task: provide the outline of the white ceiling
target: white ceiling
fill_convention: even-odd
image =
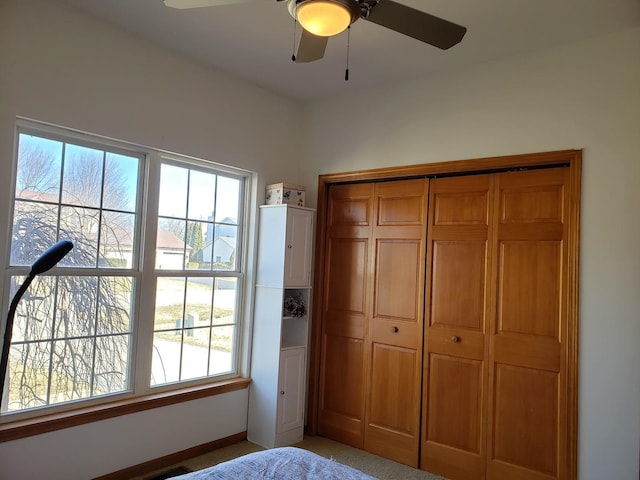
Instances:
[[[344,79],[347,40],[346,33],[330,39],[324,59],[308,64],[296,64],[291,61],[294,42],[294,22],[287,11],[286,3],[278,3],[274,0],[254,0],[248,3],[186,10],[166,8],[161,0],[61,0],[91,14],[107,20],[141,36],[192,56],[214,67],[241,77],[297,100],[309,100],[428,75],[435,72],[562,44],[640,24],[640,0],[400,0],[396,1],[467,27],[467,33],[460,44],[444,51],[364,20],[359,20],[351,27],[349,62],[350,77],[348,83]]]

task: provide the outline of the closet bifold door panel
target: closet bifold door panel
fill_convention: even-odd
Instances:
[[[415,467],[418,463],[419,455],[423,306],[428,179],[418,179],[375,183],[343,184],[330,187],[327,214],[327,263],[325,268],[323,321],[322,325],[318,428],[320,434]]]
[[[365,344],[367,359],[365,450],[417,468],[419,455],[422,360],[423,311],[428,179],[376,183],[375,187],[374,218],[372,233],[373,254],[370,260],[373,284],[369,326]]]
[[[369,260],[371,246],[370,239],[373,208],[373,184],[346,184],[331,186],[326,222],[327,233],[323,307],[322,314],[321,355],[318,422],[318,433],[333,439],[362,449],[364,445],[365,387],[365,333],[367,326],[370,297],[369,288],[370,265]]]
[[[485,478],[486,397],[489,311],[490,297],[491,253],[490,238],[493,215],[493,174],[431,179],[429,207],[428,249],[423,402],[423,423],[421,457],[421,468],[456,480]]]
[[[567,440],[568,402],[567,362],[569,357],[568,300],[569,280],[568,276],[570,185],[568,168],[547,169],[497,174],[496,181],[494,243],[496,295],[493,303],[489,360],[487,479],[547,480],[568,478]]]

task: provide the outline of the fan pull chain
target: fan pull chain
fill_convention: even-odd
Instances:
[[[293,40],[293,44],[291,60],[294,62],[296,61],[295,48],[296,30],[297,20],[294,20]]]
[[[349,79],[349,60],[350,40],[350,26],[348,26],[347,29],[347,44],[346,59],[345,80],[346,81],[350,80]]]
[[[294,19],[293,40],[293,44],[291,60],[294,62],[296,61],[296,43],[297,23],[297,18],[295,15],[296,11],[294,9]],[[297,5],[293,8],[297,9]]]

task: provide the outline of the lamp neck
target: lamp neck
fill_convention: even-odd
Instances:
[[[14,319],[18,303],[35,277],[37,275],[30,273],[27,277],[14,296],[9,308],[2,347],[2,352],[0,358],[0,411],[2,407],[2,400],[5,389],[5,381],[8,368],[9,353],[11,344]],[[7,393],[9,388],[7,385]]]

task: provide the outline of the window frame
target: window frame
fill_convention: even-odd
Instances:
[[[245,297],[250,290],[246,288],[247,277],[247,268],[246,233],[248,229],[247,210],[249,190],[248,177],[244,176],[245,181],[241,188],[242,205],[238,214],[243,218],[238,224],[240,243],[243,247],[237,249],[240,253],[240,257],[236,262],[236,272],[215,271],[155,269],[155,256],[148,253],[156,251],[156,234],[146,235],[144,241],[147,254],[142,267],[143,279],[140,283],[148,289],[140,295],[141,304],[139,310],[141,316],[150,319],[139,329],[139,334],[151,339],[146,345],[136,340],[137,352],[141,352],[136,357],[136,376],[132,380],[142,393],[147,394],[154,392],[167,392],[186,385],[199,385],[211,383],[213,378],[219,381],[224,381],[238,377],[243,369],[241,362],[243,356],[241,335],[248,320],[245,314]],[[236,314],[237,321],[234,340],[236,347],[232,363],[235,373],[156,385],[145,385],[145,380],[151,376],[154,321],[157,278],[162,277],[209,277],[215,273],[215,278],[232,276],[238,279],[237,285]],[[204,161],[172,154],[157,152],[154,161],[148,161],[149,177],[155,181],[148,181],[147,199],[152,205],[146,207],[154,213],[147,215],[146,232],[157,232],[159,216],[158,210],[161,167],[166,164],[188,168],[211,172]],[[229,171],[230,167],[222,167],[215,170],[232,178],[241,178],[235,172]]]
[[[149,399],[178,397],[177,401],[225,392],[231,389],[246,388],[247,353],[252,291],[248,287],[251,276],[249,259],[253,256],[251,237],[257,233],[249,220],[255,216],[256,174],[247,170],[223,165],[219,163],[178,154],[22,118],[17,118],[14,132],[14,149],[11,161],[11,190],[8,196],[9,213],[7,222],[6,249],[3,261],[2,305],[8,307],[10,300],[11,276],[28,274],[30,266],[11,266],[11,249],[17,176],[19,137],[21,133],[139,158],[135,234],[137,239],[133,246],[133,260],[131,269],[95,267],[54,267],[49,273],[54,275],[101,274],[127,276],[134,279],[131,334],[128,367],[129,382],[128,388],[120,392],[16,411],[3,412],[0,416],[0,443],[3,427],[19,422],[37,422],[52,415],[75,416],[74,412],[99,411],[115,403],[132,405],[135,411],[144,410]],[[214,278],[232,276],[237,279],[234,343],[234,354],[231,373],[156,385],[152,385],[150,375],[152,358],[156,279],[168,273],[188,277],[197,276]],[[161,167],[163,163],[176,164],[183,168],[190,168],[237,179],[241,182],[239,200],[236,270],[227,272],[218,270],[155,270],[155,263]]]

